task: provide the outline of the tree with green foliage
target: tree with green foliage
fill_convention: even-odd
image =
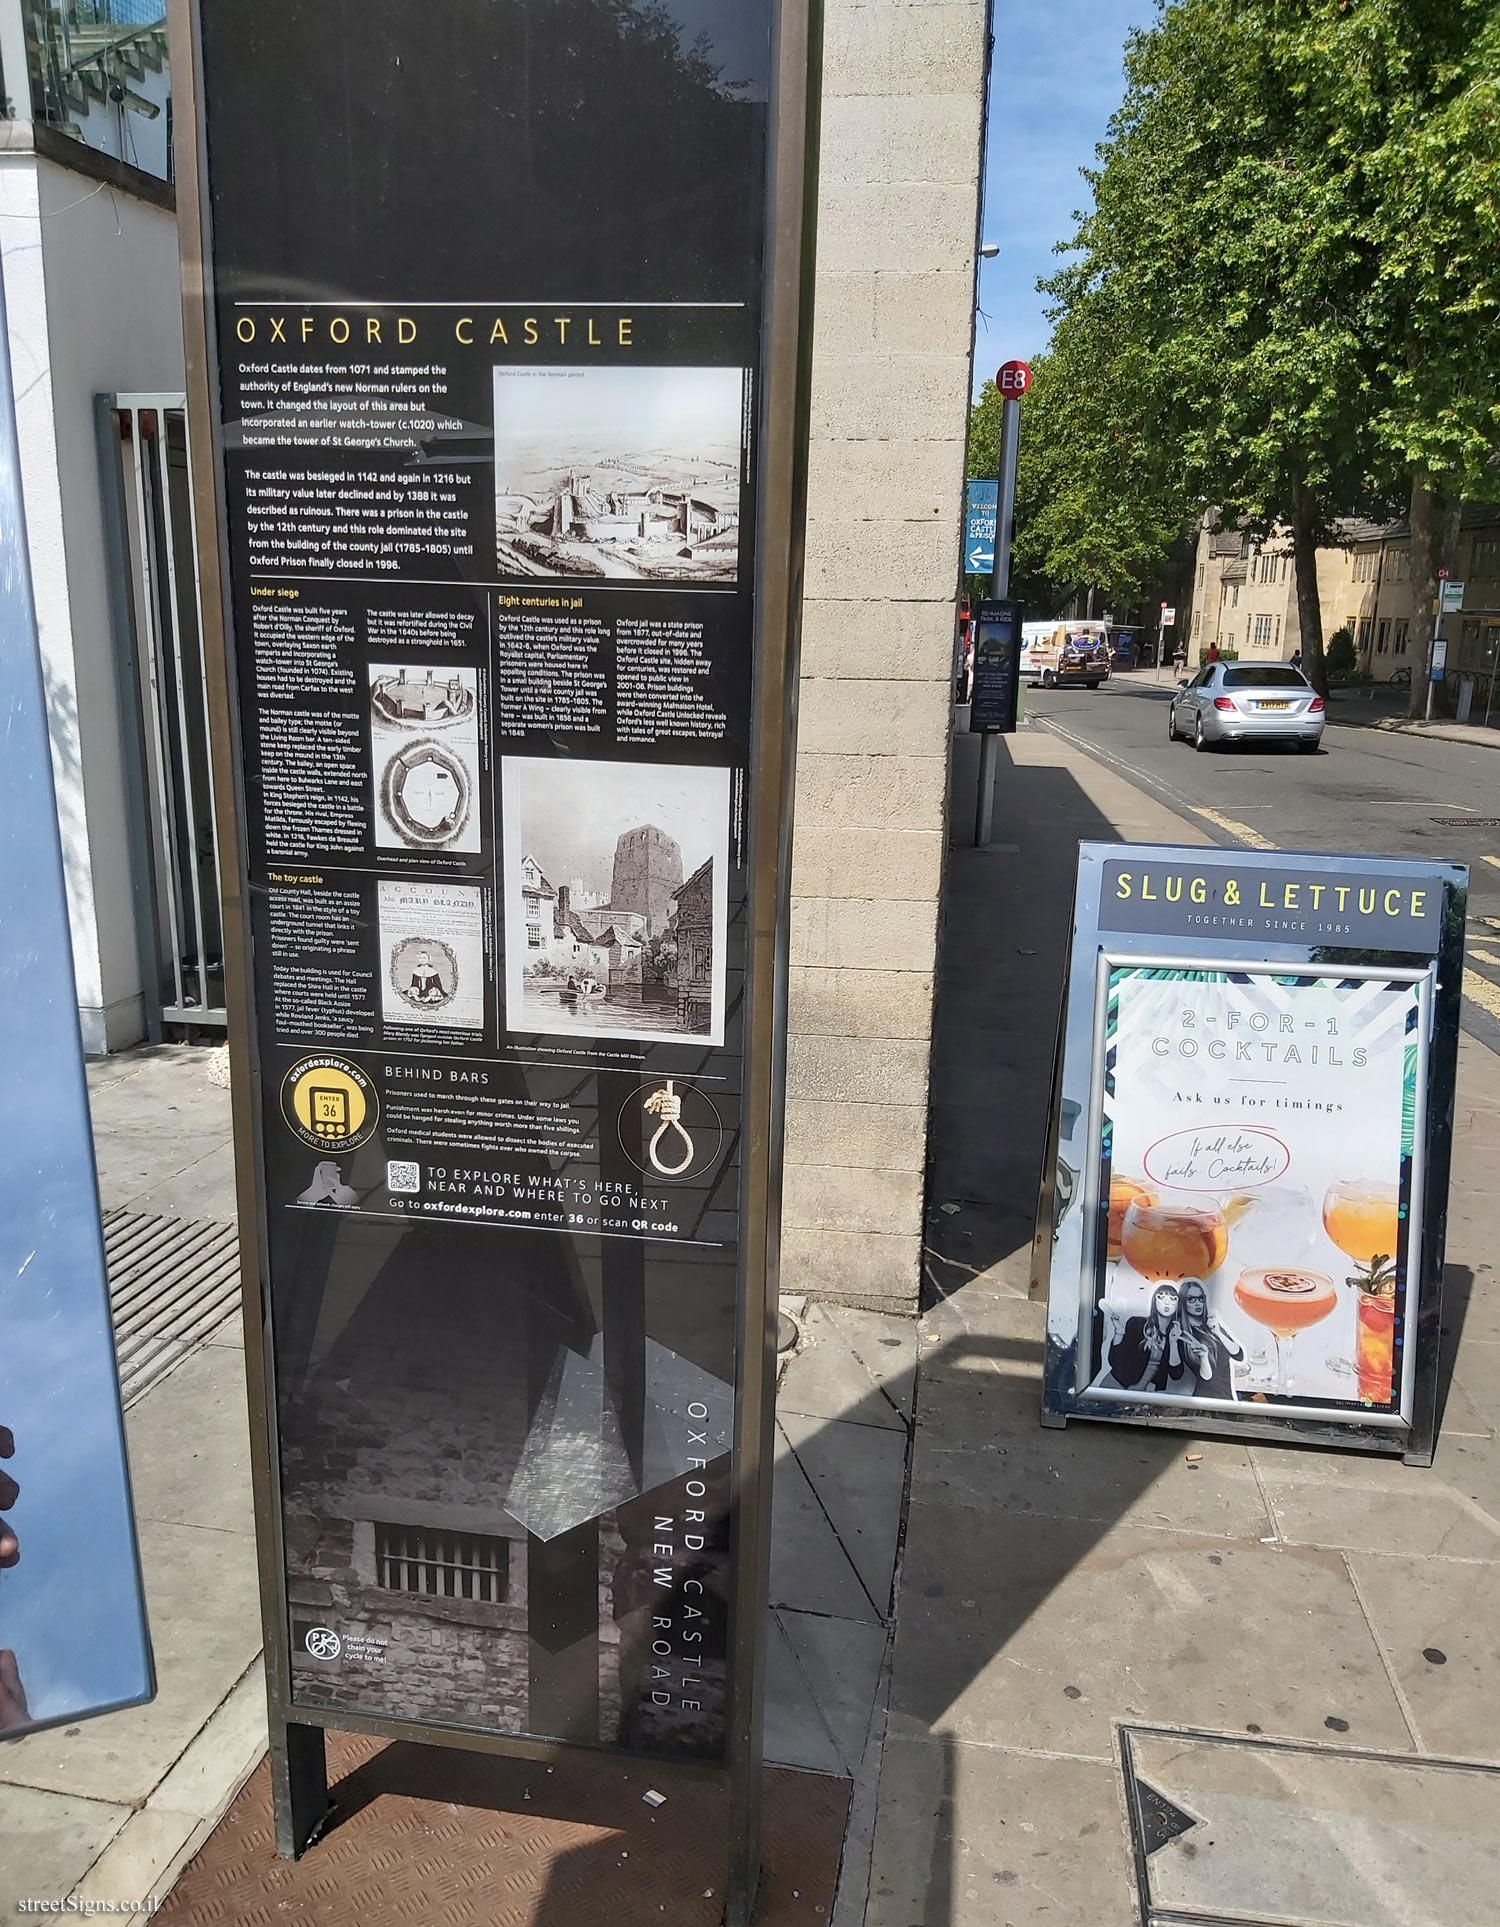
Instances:
[[[1219,509],[1223,521],[1262,533],[1280,522],[1291,532],[1303,657],[1314,684],[1325,688],[1315,557],[1341,513],[1355,507],[1378,509],[1370,481],[1378,466],[1354,315],[1372,268],[1372,247],[1345,223],[1328,167],[1276,29],[1281,7],[1272,0],[1173,0],[1152,29],[1132,35],[1126,50],[1127,93],[1090,179],[1096,201],[1073,237],[1078,257],[1049,282],[1061,326],[1111,336],[1122,317],[1131,334],[1134,373],[1159,454],[1173,451],[1185,489]]]
[[[1334,685],[1353,681],[1358,672],[1358,660],[1353,634],[1347,626],[1343,626],[1329,638],[1325,656],[1328,680]]]
[[[1048,353],[1033,360],[1033,382],[1022,404],[1012,581],[1029,608],[1050,609],[1088,589],[1098,590],[1104,603],[1129,604],[1151,586],[1193,512],[1176,478],[1153,445],[1148,419],[1131,417],[1122,392],[1110,400],[1110,383],[1123,391],[1131,348],[1128,337],[1107,345],[1096,334],[1061,325]],[[972,413],[968,455],[970,476],[994,476],[998,471],[1001,402],[993,382],[986,382]],[[1078,366],[1085,356],[1093,360],[1091,371]]]
[[[1046,284],[1056,300],[1057,335],[1082,338],[1067,358],[1076,409],[1109,415],[1125,438],[1144,431],[1147,456],[1131,473],[1153,492],[1172,471],[1182,498],[1217,506],[1225,523],[1261,534],[1280,523],[1291,533],[1303,661],[1314,684],[1326,688],[1316,554],[1348,514],[1386,515],[1410,500],[1418,577],[1429,576],[1460,493],[1494,493],[1499,358],[1489,353],[1485,330],[1500,308],[1500,121],[1496,101],[1498,0],[1170,0],[1155,25],[1126,43],[1127,93],[1089,177],[1095,200],[1069,245],[1076,257]]]
[[[1415,612],[1415,661],[1426,666],[1432,639],[1439,567],[1456,559],[1462,500],[1500,500],[1500,357],[1493,346],[1500,313],[1500,5],[1494,0],[1362,0],[1304,25],[1303,35],[1321,41],[1321,63],[1339,87],[1338,121],[1347,145],[1342,176],[1376,243],[1377,269],[1367,292],[1364,331],[1372,351],[1373,426],[1388,458],[1407,475]],[[1425,678],[1412,677],[1411,713],[1422,714],[1426,699]]]

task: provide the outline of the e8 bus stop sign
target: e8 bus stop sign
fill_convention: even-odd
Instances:
[[[1029,363],[1013,358],[1002,365],[996,375],[996,386],[1003,400],[1018,400],[1029,390],[1033,377]]]

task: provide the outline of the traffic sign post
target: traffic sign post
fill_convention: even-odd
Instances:
[[[1020,424],[1020,399],[1031,386],[1032,371],[1026,362],[1012,359],[1001,366],[995,379],[1001,398],[1001,432],[990,602],[997,603],[1008,601]],[[975,847],[983,847],[989,838],[993,809],[994,780],[997,757],[996,730],[982,727],[981,752],[974,836]]]
[[[1438,573],[1439,585],[1439,600],[1429,663],[1426,720],[1432,720],[1435,703],[1434,689],[1446,679],[1446,639],[1443,633],[1443,619],[1447,614],[1459,612],[1462,608],[1466,584],[1461,580],[1453,580],[1449,569],[1440,569]]]
[[[1155,654],[1156,660],[1155,666],[1159,669],[1165,657],[1165,633],[1168,628],[1175,628],[1176,611],[1174,606],[1162,601],[1160,608],[1158,631]]]

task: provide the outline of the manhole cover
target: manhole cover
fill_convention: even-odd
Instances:
[[[1156,1927],[1426,1927],[1494,1927],[1500,1879],[1500,1766],[1233,1735],[1123,1727],[1122,1761],[1144,1920]]]

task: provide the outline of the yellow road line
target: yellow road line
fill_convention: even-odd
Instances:
[[[1500,858],[1494,855],[1486,854],[1482,856],[1482,860],[1500,869]]]
[[[1500,954],[1475,946],[1471,946],[1468,952],[1468,956],[1479,961],[1492,965],[1500,965]]]
[[[1473,972],[1465,970],[1463,982],[1463,994],[1479,1005],[1500,1021],[1500,988]]]
[[[1194,812],[1212,823],[1217,827],[1253,848],[1264,850],[1275,850],[1278,846],[1249,826],[1206,806],[1190,806]]]

